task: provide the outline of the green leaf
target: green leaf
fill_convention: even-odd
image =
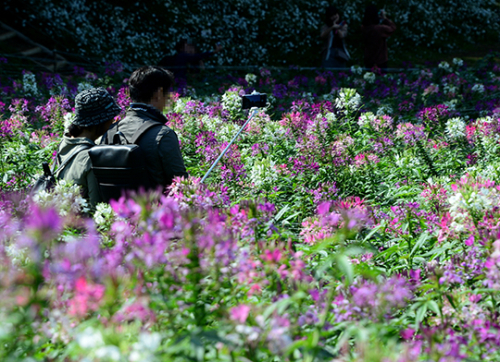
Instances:
[[[428,307],[428,308],[435,313],[437,314],[435,315],[441,315],[441,312],[439,307],[435,300],[430,300],[426,303]]]
[[[275,303],[271,305],[265,310],[263,314],[262,314],[265,319],[268,319],[271,314],[277,310],[278,314],[283,314],[286,309],[293,301],[291,298],[284,298],[286,299],[282,299]]]
[[[339,270],[345,275],[347,280],[349,284],[353,282],[354,276],[354,270],[352,265],[349,259],[346,255],[342,254],[341,254],[337,256],[337,265]]]
[[[290,209],[290,205],[286,205],[286,206],[282,208],[274,218],[275,221],[279,221],[284,214]]]
[[[386,226],[385,225],[383,222],[382,224],[381,224],[375,228],[371,230],[369,234],[363,239],[363,243],[367,241],[380,229]]]
[[[427,304],[423,304],[417,311],[416,313],[415,324],[415,329],[418,330],[419,328],[420,323],[422,322],[427,312]]]
[[[415,244],[410,254],[411,257],[427,240],[431,236],[427,233],[429,232],[423,232],[420,237]]]

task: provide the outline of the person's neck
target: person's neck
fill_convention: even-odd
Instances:
[[[147,102],[131,102],[134,104],[140,104],[149,106],[154,108],[161,113],[163,112],[163,109],[161,105],[153,101],[154,102],[145,103]]]
[[[93,132],[87,129],[84,129],[78,137],[79,138],[87,138],[93,141],[95,141],[96,140],[98,136]],[[73,138],[78,138],[76,137],[70,137]]]

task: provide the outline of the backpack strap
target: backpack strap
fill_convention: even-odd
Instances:
[[[73,150],[65,160],[57,169],[56,173],[59,174],[75,156],[80,152],[93,146],[87,144],[83,144],[73,149]],[[57,157],[55,162],[54,163],[51,171],[52,175],[56,175],[54,173],[55,166],[57,162]]]
[[[113,144],[121,144],[121,142],[119,143],[117,141],[120,137],[124,139],[127,144],[136,144],[139,139],[145,132],[151,128],[158,126],[162,126],[162,124],[158,122],[152,121],[145,121],[135,132],[129,141],[122,132],[118,130],[118,127],[114,127],[110,129],[102,136],[100,144],[115,145]]]
[[[101,138],[100,144],[103,145],[111,145],[115,144],[115,139],[119,137],[123,137],[128,144],[128,141],[123,134],[119,131],[118,132],[118,127],[114,127],[109,129],[105,132],[105,133]]]
[[[130,140],[131,145],[132,144],[136,144],[140,137],[148,130],[154,127],[161,126],[162,126],[162,124],[158,122],[146,121],[139,127]]]

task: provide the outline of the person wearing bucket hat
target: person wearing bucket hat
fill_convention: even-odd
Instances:
[[[96,145],[94,141],[106,132],[113,122],[115,117],[121,112],[121,108],[117,104],[113,97],[103,88],[94,88],[82,92],[77,95],[75,99],[75,106],[74,117],[66,127],[64,136],[58,150],[56,161],[59,166],[66,161],[65,167],[56,171],[55,177],[69,181],[82,187],[82,196],[88,200],[91,207],[102,201],[100,197],[99,188],[97,181],[91,168],[92,164],[87,150]]]

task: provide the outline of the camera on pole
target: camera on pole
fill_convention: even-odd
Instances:
[[[253,110],[250,116],[244,124],[239,130],[223,151],[211,166],[200,182],[203,183],[224,155],[240,134],[245,128],[250,121],[255,115],[258,111],[259,108],[267,107],[267,94],[254,91],[250,94],[244,95],[242,97],[242,109],[248,109]]]

